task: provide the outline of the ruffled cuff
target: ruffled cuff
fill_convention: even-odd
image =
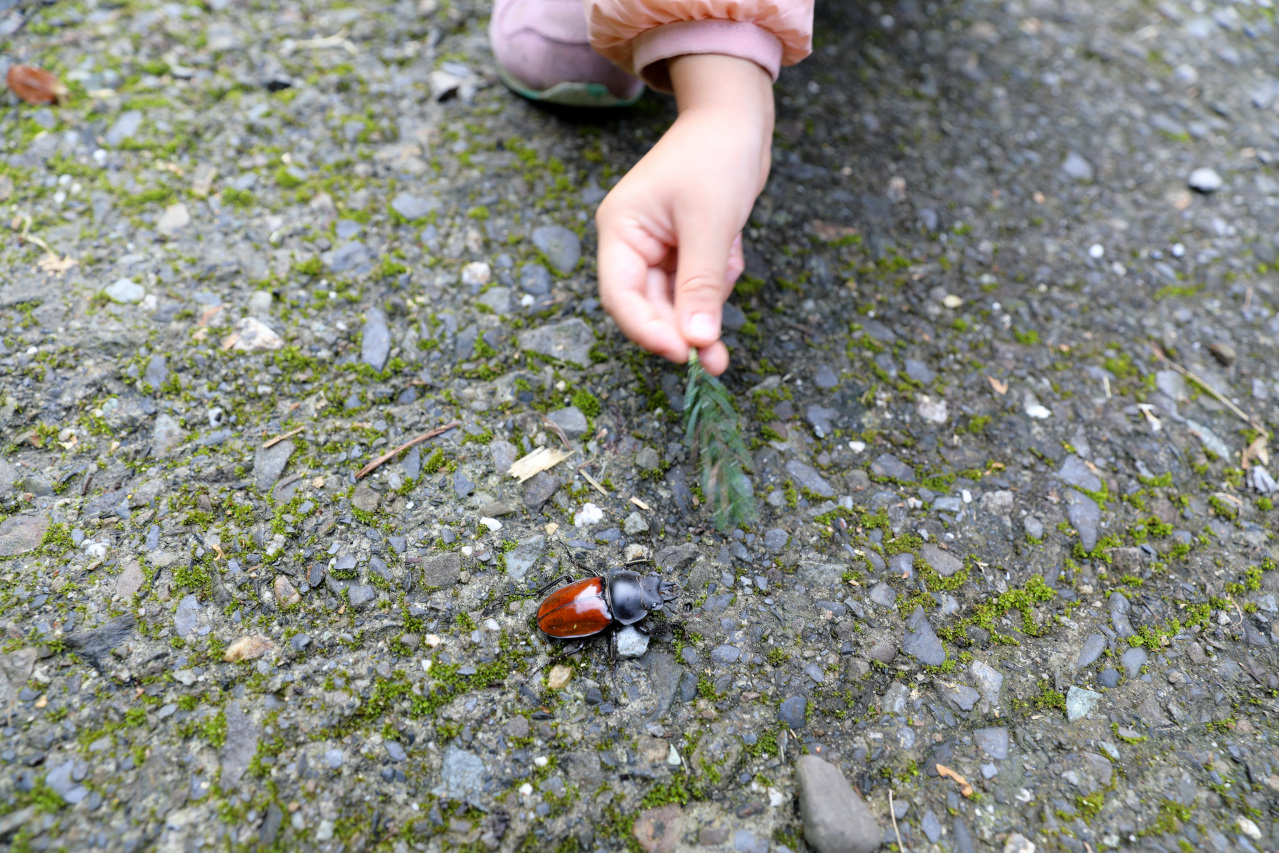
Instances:
[[[633,42],[634,71],[652,88],[665,92],[672,91],[667,59],[692,54],[715,54],[732,56],[753,61],[769,73],[776,82],[782,62],[783,45],[780,39],[770,31],[754,23],[712,19],[675,22],[655,27],[638,35]]]

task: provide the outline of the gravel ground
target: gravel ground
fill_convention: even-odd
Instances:
[[[6,95],[0,115],[0,383],[0,841],[17,850],[791,850],[945,851],[1272,850],[1279,848],[1276,490],[1264,437],[1278,420],[1279,34],[1271,1],[821,3],[815,56],[782,76],[773,175],[748,226],[749,267],[725,319],[735,364],[728,374],[752,451],[761,522],[723,537],[712,530],[679,429],[682,374],[623,341],[594,298],[592,208],[673,117],[658,96],[615,116],[560,114],[532,107],[498,86],[485,36],[487,8],[467,2],[0,2],[0,60],[48,67],[73,89],[68,104],[34,108]],[[561,663],[535,626],[536,591],[552,579],[647,559],[685,591],[612,665],[604,641]],[[504,472],[525,452],[569,445],[572,456],[521,485]],[[453,424],[363,475],[357,472],[414,438]]]

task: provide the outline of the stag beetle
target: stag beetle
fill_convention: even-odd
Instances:
[[[638,572],[625,569],[610,569],[606,574],[573,582],[554,591],[543,600],[537,612],[537,626],[548,636],[563,639],[585,638],[601,633],[614,624],[630,626],[645,618],[651,611],[660,610],[678,596],[680,585],[655,574],[641,576]]]

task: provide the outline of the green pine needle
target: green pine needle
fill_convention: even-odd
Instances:
[[[750,483],[745,473],[750,464],[750,457],[741,436],[739,418],[732,404],[732,398],[725,386],[701,366],[694,350],[690,356],[684,413],[685,441],[699,461],[701,486],[703,494],[713,507],[715,527],[721,532],[753,523],[757,518],[757,509]]]

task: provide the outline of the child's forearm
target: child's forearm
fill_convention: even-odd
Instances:
[[[691,54],[673,58],[668,61],[669,74],[680,113],[692,110],[709,109],[722,109],[737,115],[742,122],[749,122],[771,138],[774,120],[774,106],[771,76],[753,61],[730,56],[713,54]]]

